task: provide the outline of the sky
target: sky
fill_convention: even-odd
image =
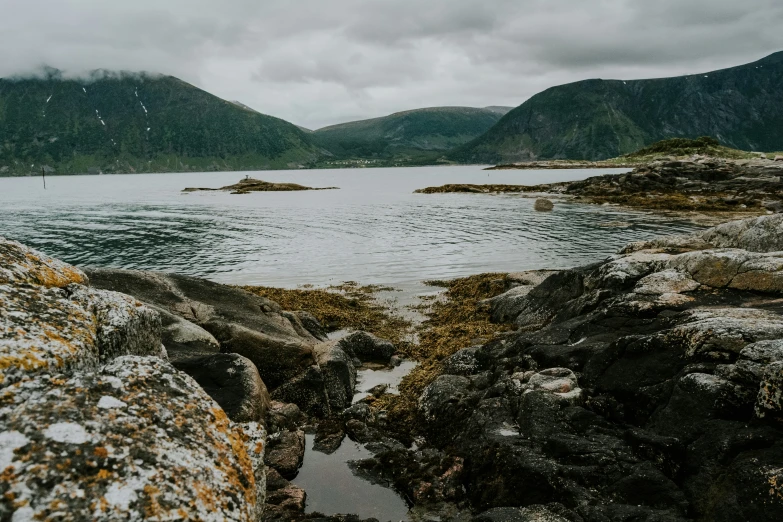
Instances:
[[[380,116],[398,111],[430,106],[516,106],[547,87],[588,78],[636,79],[699,73],[754,61],[783,48],[783,0],[216,0],[0,0],[0,77],[34,74],[46,64],[76,77],[94,69],[156,72],[176,76],[216,95],[312,129],[336,123]]]

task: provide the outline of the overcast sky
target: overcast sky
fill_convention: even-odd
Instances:
[[[240,101],[258,110],[310,128],[382,115],[412,108],[446,105],[482,106],[493,105],[515,106],[547,87],[586,78],[646,78],[702,72],[753,61],[783,48],[783,0],[129,0],[0,0],[0,76],[25,74],[45,64],[76,74],[98,68],[159,72],[177,76],[223,98]]]

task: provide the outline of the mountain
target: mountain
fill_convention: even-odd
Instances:
[[[514,109],[514,107],[500,106],[488,106],[483,109],[488,110],[503,115],[507,114],[509,112]]]
[[[643,80],[587,80],[551,88],[534,96],[507,114],[486,133],[449,154],[448,159],[465,163],[506,163],[539,159],[576,159],[601,160],[629,153],[659,140],[675,137],[694,138],[705,135],[717,137],[722,144],[736,149],[766,151],[783,150],[783,52],[779,52],[754,63],[712,72],[680,77]]]
[[[219,98],[171,76],[136,75],[96,72],[86,80],[64,79],[58,71],[49,70],[44,78],[0,79],[0,175],[23,175],[40,172],[41,168],[57,173],[240,170],[272,168],[290,168],[310,164],[318,159],[320,152],[308,135],[290,123]]]
[[[465,143],[482,134],[498,121],[502,115],[494,110],[463,107],[436,107],[399,112],[383,117],[334,125],[316,130],[310,135],[317,144],[330,152],[337,158],[357,158],[379,160],[413,160],[425,158],[432,160],[443,155],[444,151]]]

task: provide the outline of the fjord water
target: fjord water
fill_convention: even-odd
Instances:
[[[404,286],[435,278],[441,279],[483,272],[569,267],[601,259],[627,242],[662,234],[685,233],[694,229],[688,223],[657,218],[644,213],[578,204],[557,204],[551,213],[534,212],[533,200],[516,195],[413,194],[414,189],[449,183],[499,183],[532,184],[579,179],[612,171],[600,170],[484,171],[479,166],[417,168],[120,175],[47,177],[45,191],[40,178],[0,178],[0,234],[23,242],[76,265],[172,271],[229,283],[277,286],[316,285],[353,281]],[[224,192],[181,193],[185,187],[218,187],[234,183],[246,175],[268,181],[293,182],[315,187],[338,186],[340,190],[293,192],[269,192],[235,195]]]

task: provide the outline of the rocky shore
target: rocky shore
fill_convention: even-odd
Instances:
[[[629,173],[594,176],[582,181],[534,185],[470,185],[454,184],[420,189],[415,192],[428,194],[453,192],[498,193],[546,193],[586,202],[616,204],[634,208],[662,210],[710,211],[783,212],[783,162],[764,159],[742,160],[731,160],[696,156],[686,160],[668,161],[656,161],[639,166]]]
[[[269,182],[247,177],[235,184],[226,186],[219,188],[185,188],[182,192],[215,191],[227,191],[233,194],[245,194],[253,192],[301,191],[312,190],[329,190],[338,189],[338,187],[326,187],[318,188],[310,187],[294,183],[279,183]]]
[[[781,520],[783,509],[783,214],[732,222],[693,235],[633,243],[602,262],[568,270],[482,276],[450,284],[444,296],[435,300],[418,345],[398,346],[369,333],[355,330],[330,341],[326,326],[306,310],[289,311],[258,293],[179,275],[109,269],[79,270],[12,241],[0,240],[0,488],[0,520],[291,520],[358,521],[358,516],[305,513],[308,494],[294,483],[306,452],[305,433],[314,434],[314,451],[332,453],[347,437],[364,445],[373,456],[349,463],[355,474],[395,490],[412,505],[411,520],[595,522]],[[395,366],[401,354],[421,362],[393,396],[381,387],[354,403],[359,370]]]

